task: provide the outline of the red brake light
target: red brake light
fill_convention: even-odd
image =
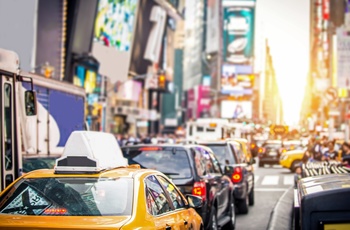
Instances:
[[[263,148],[259,148],[258,152],[261,153],[265,152],[264,151],[264,149]]]
[[[238,183],[242,181],[242,176],[243,178],[242,171],[241,167],[237,167],[233,169],[235,170],[234,171],[231,177],[232,182],[234,183]]]
[[[192,192],[193,196],[194,195],[200,196],[203,200],[203,202],[206,198],[206,186],[205,182],[201,181],[202,182],[195,182],[194,185]]]
[[[63,215],[67,213],[67,209],[63,208],[48,208],[50,209],[46,209],[44,212],[44,214],[49,215]]]
[[[152,147],[154,146],[150,147],[144,147],[137,149],[140,151],[158,151],[162,149],[163,148],[157,147]]]
[[[252,149],[255,148],[255,144],[251,144],[251,147]]]

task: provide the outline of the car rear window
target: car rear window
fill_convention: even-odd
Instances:
[[[281,144],[277,143],[266,143],[262,146],[265,148],[272,149],[278,149],[282,147],[282,144],[280,143]]]
[[[223,144],[202,144],[208,146],[213,152],[219,161],[221,165],[232,164],[236,164],[236,160],[235,160],[233,155],[228,146],[229,145]]]
[[[0,214],[7,214],[30,215],[44,215],[49,216],[53,215],[72,216],[120,216],[131,215],[132,193],[132,178],[100,178],[96,179],[92,178],[34,178],[32,179],[23,179],[19,181],[5,194],[0,199]]]
[[[172,179],[189,178],[192,176],[190,164],[186,150],[174,150],[176,151],[168,150],[141,150],[137,149],[133,150],[131,149],[127,152],[124,151],[124,155],[128,160],[128,164],[139,164],[143,168],[148,168],[157,170],[163,173]]]

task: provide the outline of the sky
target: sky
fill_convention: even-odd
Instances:
[[[262,64],[258,62],[263,54],[265,38],[268,39],[278,84],[283,104],[284,114],[284,120],[290,125],[298,123],[305,88],[309,65],[309,17],[310,1],[306,0],[256,0],[256,22],[255,53],[258,67]]]

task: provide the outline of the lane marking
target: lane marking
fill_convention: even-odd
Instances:
[[[294,175],[287,175],[289,176],[284,176],[283,179],[283,184],[286,185],[293,185],[294,183]]]
[[[289,189],[287,188],[254,188],[254,191],[259,192],[283,192]]]
[[[256,184],[260,177],[260,176],[255,175],[254,178],[254,183]]]
[[[261,181],[261,185],[278,185],[279,180],[279,176],[275,176],[269,175],[271,176],[265,176],[262,182]]]

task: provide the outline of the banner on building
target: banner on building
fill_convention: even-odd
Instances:
[[[220,30],[219,29],[219,8],[220,0],[208,0],[207,5],[207,21],[206,26],[207,24],[206,37],[206,52],[209,53],[217,52],[219,49]]]
[[[254,74],[237,74],[237,72],[235,66],[231,64],[223,64],[221,74],[222,72],[221,81],[221,92],[222,94],[231,95],[252,95],[253,91],[254,82],[255,76]]]
[[[237,101],[229,100],[225,100],[221,102],[221,116],[222,118],[235,119],[251,119],[252,117],[252,102],[250,101]]]
[[[336,49],[337,55],[337,84],[338,88],[350,88],[350,36],[345,32],[343,28],[338,28],[337,31],[337,51]]]
[[[254,55],[253,51],[254,45],[254,25],[255,11],[254,7],[244,6],[233,6],[229,7],[225,7],[223,15],[223,48],[224,62],[236,64],[251,64]]]

